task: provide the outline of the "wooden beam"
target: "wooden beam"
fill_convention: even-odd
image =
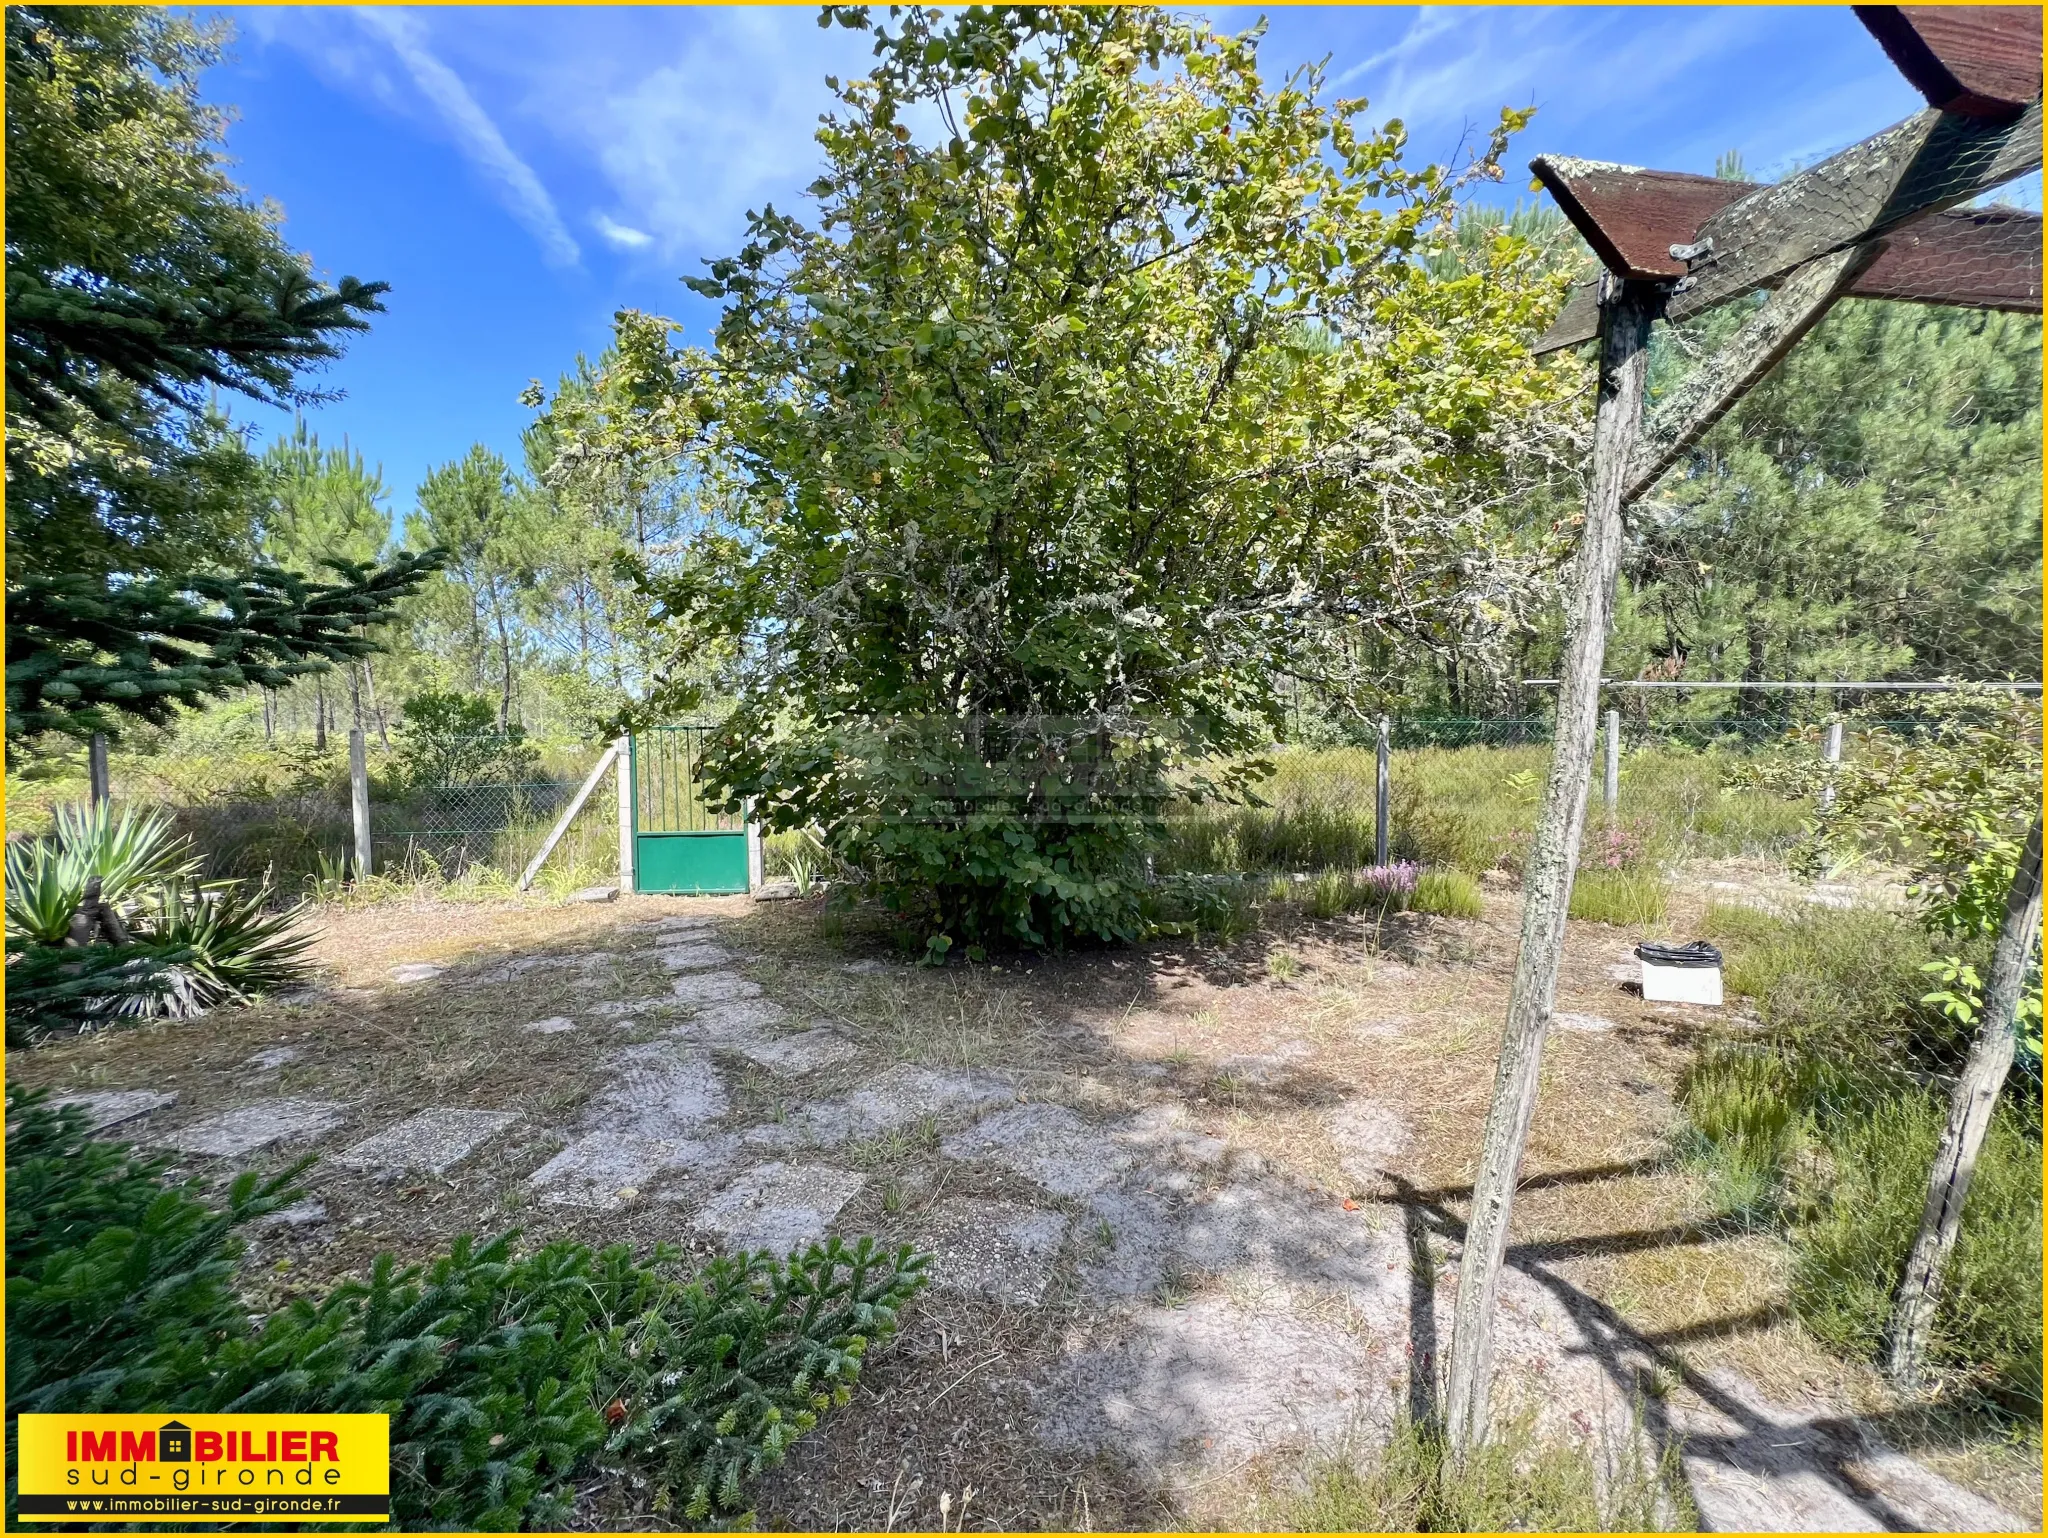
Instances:
[[[1852,282],[1847,295],[2033,314],[2042,313],[2043,223],[2040,214],[2006,207],[1949,210],[1913,221],[1888,236],[1876,261]]]
[[[1489,1421],[1494,1314],[1520,1164],[1536,1105],[1542,1056],[1555,1001],[1569,905],[1587,807],[1602,669],[1623,539],[1621,492],[1635,454],[1645,393],[1649,333],[1663,296],[1657,285],[1608,278],[1603,312],[1602,347],[1592,463],[1569,603],[1552,753],[1538,826],[1526,860],[1519,946],[1501,1048],[1461,1259],[1444,1403],[1444,1429],[1460,1455],[1487,1435]]]
[[[1978,117],[2009,118],[2042,96],[2042,14],[2039,6],[1918,6],[1854,6],[1853,10],[1907,80],[1938,110]]]
[[[1689,243],[1706,220],[1757,187],[1756,183],[1683,173],[1676,173],[1562,156],[1539,156],[1529,164],[1532,172],[1609,270],[1622,277],[1646,280],[1674,280],[1686,276],[1686,264],[1670,255],[1672,245]],[[1598,308],[1589,300],[1588,315],[1594,315]]]
[[[2032,314],[2042,314],[2042,216],[2008,207],[1954,209],[1917,219],[1886,238],[1875,261],[1853,278],[1843,297],[1883,299]],[[1574,285],[1558,316],[1536,345],[1538,355],[1591,341],[1597,333],[1598,315],[1594,284]],[[1722,183],[1740,194],[1750,183]],[[1674,244],[1690,241],[1694,232],[1688,231]]]
[[[1768,285],[1815,257],[1886,234],[1919,215],[1963,203],[2042,165],[2041,110],[2037,102],[2015,120],[2003,123],[1932,111],[1917,115],[1779,183],[1756,189],[1704,221],[1685,277],[1675,284],[1665,312],[1675,322]]]
[[[1713,357],[1693,368],[1663,400],[1645,426],[1622,495],[1624,505],[1638,498],[1779,362],[1823,316],[1859,272],[1879,256],[1874,244],[1820,257],[1789,276]]]
[[[614,762],[620,749],[616,741],[606,749],[544,841],[540,849],[523,872],[517,889],[522,892],[529,890],[545,862],[580,812],[601,778]]]

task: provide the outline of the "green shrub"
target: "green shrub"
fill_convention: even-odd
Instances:
[[[1598,867],[1578,870],[1569,903],[1570,918],[1621,926],[1641,927],[1661,922],[1667,909],[1668,889],[1662,878],[1650,871]]]
[[[1761,1040],[1707,1047],[1681,1080],[1680,1095],[1696,1145],[1691,1150],[1725,1212],[1776,1210],[1796,1256],[1791,1293],[1797,1314],[1818,1339],[1844,1353],[1871,1359],[1880,1351],[1906,1255],[1916,1232],[1946,1108],[1945,1095],[1925,1087],[1929,1072],[1952,1073],[1966,1049],[1958,1025],[1923,1000],[1928,980],[1919,969],[1938,939],[1906,915],[1825,908],[1787,914],[1716,905],[1705,927],[1724,943],[1728,988],[1751,996],[1769,1028]],[[1930,1359],[2031,1415],[2041,1393],[2041,1152],[2038,1101],[2016,1076],[1992,1124],[1962,1216],[1930,1343]]]
[[[1633,1438],[1617,1453],[1603,1456],[1583,1442],[1542,1437],[1526,1416],[1496,1427],[1461,1460],[1451,1453],[1439,1432],[1404,1416],[1397,1420],[1386,1446],[1364,1459],[1328,1457],[1311,1468],[1305,1492],[1295,1499],[1284,1523],[1291,1531],[1350,1532],[1660,1531],[1688,1525],[1666,1490],[1675,1487],[1674,1470],[1644,1461]]]
[[[893,1334],[901,1305],[923,1284],[923,1256],[835,1240],[782,1262],[762,1254],[715,1260],[687,1281],[669,1278],[678,1255],[662,1247],[643,1264],[625,1248],[556,1243],[519,1257],[511,1233],[484,1244],[464,1236],[430,1266],[406,1268],[382,1254],[364,1277],[289,1302],[254,1324],[238,1288],[239,1226],[296,1198],[291,1182],[304,1165],[266,1181],[245,1173],[217,1206],[195,1181],[167,1187],[163,1160],[92,1138],[79,1108],[52,1112],[39,1095],[10,1090],[7,1147],[7,1377],[9,1452],[20,1412],[366,1412],[392,1415],[392,1510],[398,1527],[497,1530],[566,1523],[576,1478],[612,1466],[654,1486],[653,1508],[720,1525],[745,1521],[748,1485],[827,1409],[847,1402],[869,1345]]]
[[[480,695],[428,691],[405,699],[391,772],[401,788],[412,792],[475,785],[519,784],[534,775],[540,755],[519,726],[500,726],[494,705]]]
[[[1483,896],[1478,882],[1460,869],[1426,869],[1420,874],[1410,906],[1414,911],[1455,918],[1479,918],[1483,912]]]
[[[1759,1016],[1778,1038],[1800,1044],[1799,1054],[1836,1073],[1844,1083],[1871,1076],[1886,1084],[1907,1067],[1954,1071],[1967,1049],[1967,1034],[1936,1006],[1921,1003],[1929,988],[1923,965],[1937,959],[1935,938],[1906,915],[1873,910],[1812,907],[1783,915],[1748,906],[1715,903],[1707,909],[1701,930],[1723,944],[1725,988],[1751,999]]]
[[[1801,1319],[1818,1338],[1847,1354],[1873,1359],[1881,1349],[1903,1267],[1919,1223],[1947,1106],[1925,1093],[1905,1093],[1821,1122],[1818,1130],[1831,1176],[1813,1214],[1794,1231],[1793,1301]],[[1993,1119],[1963,1211],[1957,1246],[1946,1269],[1929,1350],[1929,1360],[1974,1378],[2035,1414],[2040,1407],[2042,1362],[2041,1265],[2041,1143],[2008,1107]]]

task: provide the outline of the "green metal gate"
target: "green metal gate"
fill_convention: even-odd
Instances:
[[[744,822],[736,816],[709,811],[704,804],[700,776],[703,745],[711,728],[699,725],[650,728],[629,738],[629,762],[636,891],[644,893],[713,894],[743,893],[748,890],[748,849]]]

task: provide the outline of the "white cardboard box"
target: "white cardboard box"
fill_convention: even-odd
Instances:
[[[1640,958],[1642,995],[1646,1001],[1686,1003],[1717,1007],[1723,1004],[1722,969],[1718,966],[1683,966],[1661,965]]]

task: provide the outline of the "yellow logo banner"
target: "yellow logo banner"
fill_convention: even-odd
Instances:
[[[19,1518],[36,1522],[289,1521],[353,1522],[389,1520],[389,1417],[385,1415],[23,1415],[19,1418],[18,1468]]]

